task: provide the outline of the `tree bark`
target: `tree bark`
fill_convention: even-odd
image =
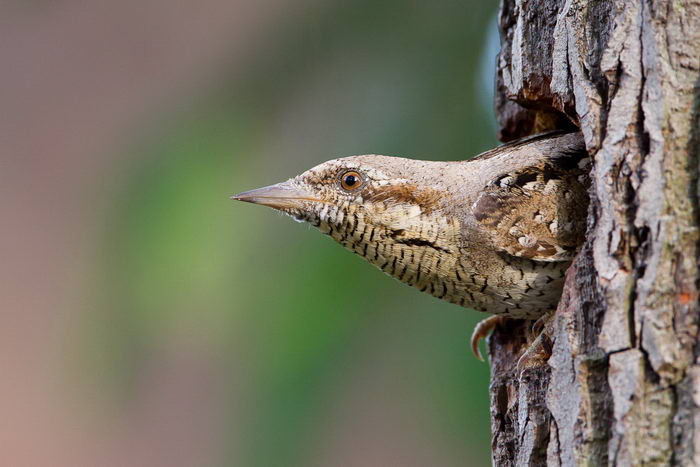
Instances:
[[[563,297],[548,330],[553,344],[551,356],[546,364],[517,373],[514,366],[526,342],[525,323],[511,323],[496,330],[490,340],[492,443],[494,465],[700,465],[700,351],[698,335],[699,247],[700,59],[700,0],[633,1],[613,0],[502,0],[500,19],[502,49],[498,57],[496,105],[503,141],[550,129],[574,125],[581,129],[593,160],[591,198],[587,240],[567,275]]]

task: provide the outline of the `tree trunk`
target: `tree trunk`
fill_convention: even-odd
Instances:
[[[497,109],[503,141],[572,124],[580,128],[594,160],[587,241],[567,274],[564,294],[549,329],[553,343],[552,355],[546,364],[517,373],[514,366],[525,343],[525,323],[512,323],[498,329],[490,339],[492,442],[494,465],[700,465],[700,350],[698,336],[699,165],[700,127],[700,0],[650,1],[599,0],[502,0],[500,15],[502,47],[497,64]]]

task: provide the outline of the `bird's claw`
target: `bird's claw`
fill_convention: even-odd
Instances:
[[[504,316],[497,315],[493,315],[478,322],[474,328],[471,337],[471,347],[473,352],[477,359],[484,361],[484,359],[479,349],[479,344],[481,340],[486,338],[494,328],[508,318]]]
[[[536,336],[532,342],[523,353],[518,360],[516,367],[517,374],[521,374],[524,370],[539,367],[545,364],[551,356],[552,352],[552,342],[549,333],[548,326],[551,322],[554,315],[554,312],[548,312],[537,319],[530,328],[531,336]]]
[[[547,324],[552,317],[554,311],[549,311],[551,312],[547,312],[535,320],[532,324],[530,328],[531,336],[535,336],[535,338],[541,334],[544,330]]]
[[[524,370],[541,367],[548,361],[552,353],[552,343],[550,337],[543,331],[528,347],[519,358],[516,364],[516,373],[520,376]]]
[[[547,331],[547,327],[553,317],[553,313],[547,313],[535,321],[530,328],[530,335],[536,337],[519,358],[516,367],[517,374],[521,374],[524,370],[541,366],[546,363],[551,355],[552,349],[552,341]],[[478,322],[473,330],[471,338],[471,347],[474,354],[478,360],[485,361],[479,349],[479,344],[481,340],[485,338],[492,332],[494,328],[510,318],[502,315],[493,315]],[[529,337],[528,341],[533,337]]]

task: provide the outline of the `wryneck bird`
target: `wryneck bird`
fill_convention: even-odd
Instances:
[[[330,160],[284,182],[234,195],[232,199],[268,206],[310,224],[396,279],[440,299],[465,307],[496,315],[479,323],[472,337],[472,346],[479,359],[478,344],[502,317],[518,319],[536,319],[555,309],[562,292],[564,274],[584,239],[588,200],[588,167],[590,162],[580,133],[560,133],[536,136],[501,146],[465,161],[437,162],[373,155],[354,156]]]

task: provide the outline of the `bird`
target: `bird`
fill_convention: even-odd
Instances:
[[[478,345],[503,319],[539,320],[553,313],[561,296],[565,273],[584,241],[587,221],[590,159],[581,134],[577,132],[554,132],[529,137],[499,146],[469,159],[458,161],[429,161],[379,155],[364,155],[339,158],[324,162],[286,181],[233,195],[231,199],[270,207],[315,227],[387,274],[406,284],[445,301],[493,315],[479,322],[472,333],[471,344],[474,354],[482,360]]]

